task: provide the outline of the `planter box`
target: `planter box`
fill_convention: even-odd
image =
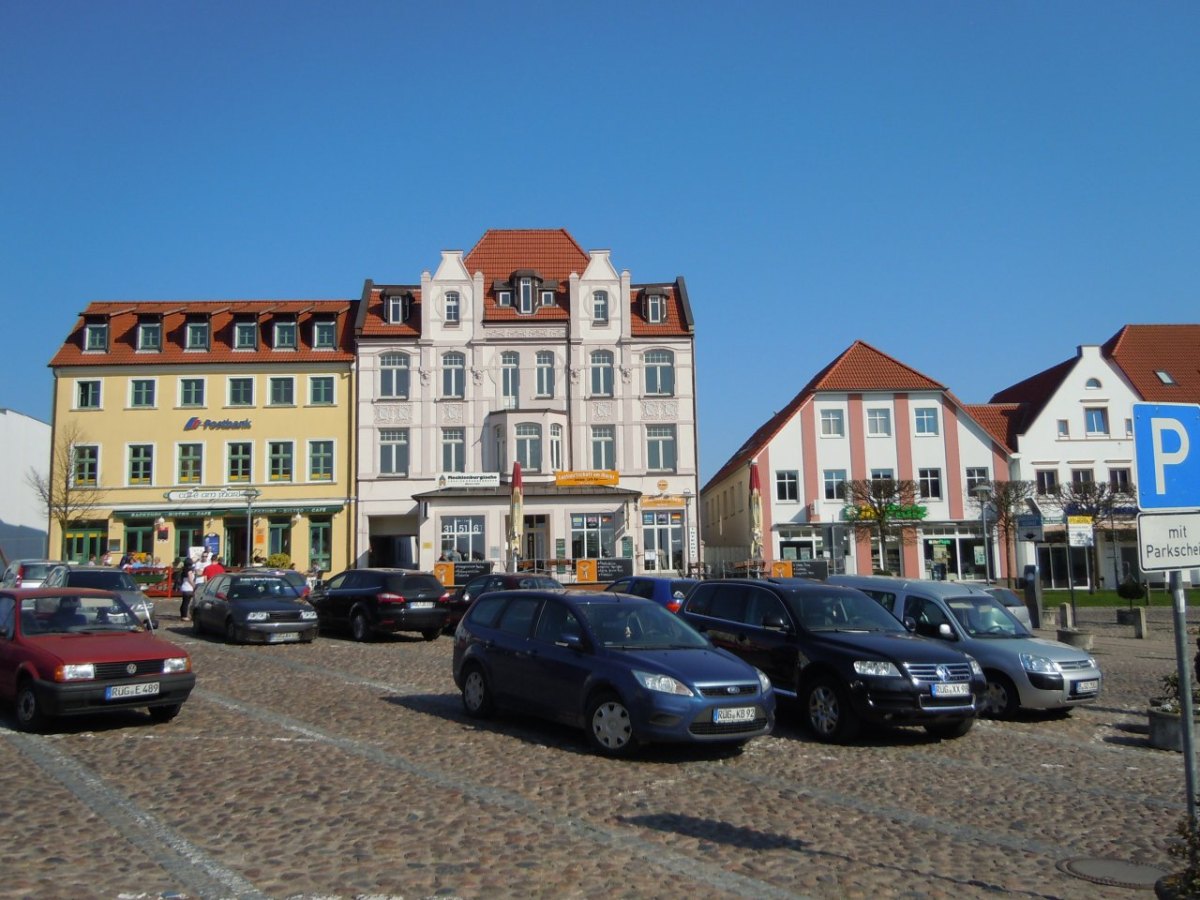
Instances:
[[[1092,632],[1069,628],[1059,628],[1057,631],[1057,640],[1070,646],[1089,651],[1092,649],[1094,637]]]
[[[1127,608],[1118,608],[1116,611],[1116,621],[1118,625],[1130,626],[1135,624],[1138,619],[1138,610]]]
[[[1179,714],[1167,712],[1151,707],[1148,711],[1149,728],[1148,737],[1150,745],[1156,749],[1169,750],[1182,753],[1182,719]],[[1200,723],[1194,713],[1193,720],[1194,734],[1200,735]]]

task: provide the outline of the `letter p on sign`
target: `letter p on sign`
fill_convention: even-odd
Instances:
[[[1194,437],[1200,439],[1200,405],[1135,403],[1133,407],[1134,417],[1134,452],[1136,463],[1138,505],[1141,510],[1165,510],[1200,509],[1200,456],[1191,458],[1190,449]]]

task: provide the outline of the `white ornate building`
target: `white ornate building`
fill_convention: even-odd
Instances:
[[[580,560],[595,560],[601,581],[620,570],[681,571],[698,558],[691,501],[697,490],[693,319],[683,278],[633,285],[629,272],[615,269],[608,250],[585,252],[565,230],[489,230],[469,253],[445,250],[435,273],[423,272],[418,284],[365,284],[357,320],[358,386],[354,426],[357,436],[357,564],[416,566],[429,571],[441,557],[491,562],[499,569],[510,563],[510,482],[514,461],[522,464],[524,503],[517,553],[522,563],[572,580]]]

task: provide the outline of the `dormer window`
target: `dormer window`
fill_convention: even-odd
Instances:
[[[238,320],[234,324],[234,350],[257,350],[257,323],[254,319]]]
[[[313,322],[313,348],[319,350],[334,350],[336,343],[336,322],[331,319],[321,319]]]
[[[497,291],[497,304],[502,307],[512,307],[512,290],[506,290]]]
[[[209,322],[207,318],[195,318],[187,320],[185,328],[185,349],[193,351],[209,350]]]
[[[85,324],[84,337],[84,350],[94,352],[106,352],[108,348],[108,321],[94,321]]]
[[[460,295],[456,292],[446,292],[444,299],[445,303],[445,321],[447,325],[456,325],[460,323],[461,309]]]
[[[593,295],[593,319],[596,323],[601,324],[607,323],[609,318],[609,308],[608,295],[606,291],[596,291]]]
[[[519,285],[519,306],[518,311],[522,314],[532,314],[533,310],[533,283],[531,278],[521,278]]]
[[[297,324],[294,319],[276,321],[274,325],[273,348],[277,350],[295,350],[297,346]]]
[[[389,295],[386,299],[387,305],[387,322],[394,324],[399,324],[408,320],[411,310],[411,295],[406,293]]]
[[[645,316],[648,322],[653,323],[660,323],[664,322],[666,317],[665,313],[666,309],[665,297],[663,295],[651,293],[646,295],[644,304]]]
[[[543,307],[554,306],[554,292],[550,290],[543,290],[540,295],[541,299],[540,304]]]
[[[137,350],[141,352],[160,352],[162,348],[162,326],[159,320],[146,320],[138,322],[137,331]]]

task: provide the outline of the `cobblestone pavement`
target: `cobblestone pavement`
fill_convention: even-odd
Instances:
[[[847,897],[953,898],[1004,895],[1078,898],[1138,896],[1132,888],[1089,882],[1059,868],[1073,859],[1107,858],[1171,871],[1166,845],[1185,807],[1182,756],[1147,746],[1145,702],[1175,661],[1169,609],[1150,609],[1150,637],[1136,641],[1111,610],[1082,610],[1080,625],[1092,629],[1106,684],[1099,703],[1062,717],[1028,715],[1016,721],[979,723],[965,738],[937,742],[918,729],[875,733],[849,747],[813,742],[786,706],[774,735],[751,742],[742,753],[651,747],[629,762],[597,758],[576,731],[514,716],[479,724],[464,717],[450,674],[451,641],[401,637],[363,645],[325,635],[311,645],[235,646],[193,636],[159,603],[166,634],[193,653],[199,685],[175,722],[153,726],[143,713],[60,722],[48,735],[20,735],[6,710],[0,727],[0,897],[307,897]]]

